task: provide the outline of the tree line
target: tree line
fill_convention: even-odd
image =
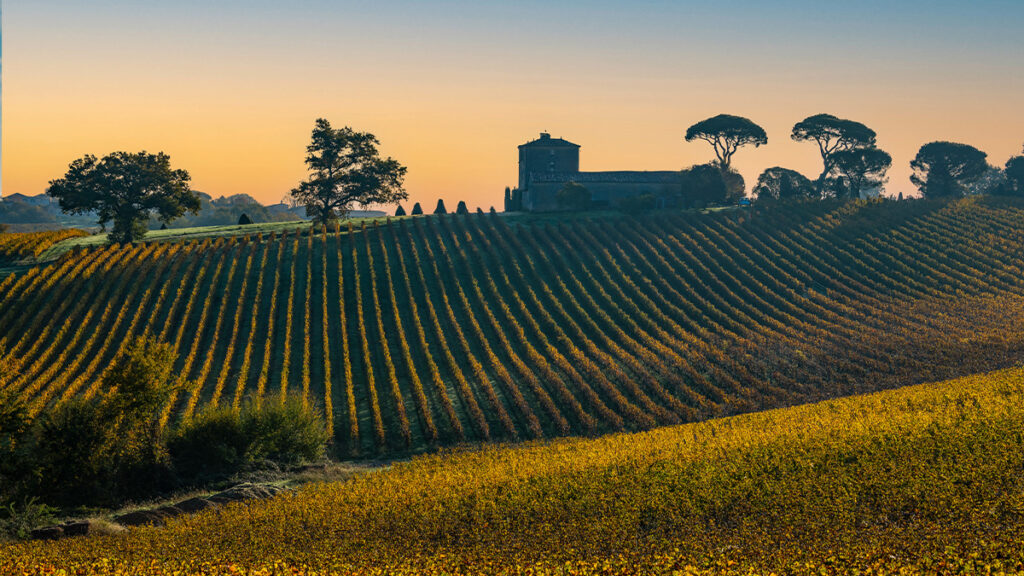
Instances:
[[[879,194],[888,180],[887,173],[893,164],[891,155],[877,146],[877,133],[863,123],[829,114],[816,114],[797,122],[792,128],[791,139],[815,144],[822,159],[822,171],[813,180],[795,170],[779,166],[768,168],[761,173],[748,195],[743,177],[732,166],[733,157],[742,147],[767,145],[767,131],[750,119],[722,113],[688,127],[684,137],[687,142],[702,141],[710,144],[716,157],[711,162],[692,166],[681,171],[679,187],[658,197],[648,194],[620,200],[617,207],[626,210],[641,210],[664,206],[698,207],[736,204],[748,198],[763,202],[792,199],[859,198],[864,194]],[[1024,196],[1024,155],[1011,158],[1002,168],[990,165],[985,153],[970,145],[937,140],[923,145],[910,163],[913,173],[911,180],[923,197],[953,197],[977,194]],[[585,210],[591,208],[591,194],[582,184],[568,181],[556,194],[560,209],[572,211]]]
[[[816,144],[822,160],[822,172],[813,180],[789,168],[773,167],[763,171],[751,191],[752,196],[760,200],[776,200],[790,198],[858,197],[867,190],[881,190],[888,180],[886,175],[892,164],[892,155],[876,146],[877,133],[863,123],[826,114],[815,114],[793,125],[791,138],[796,141]],[[1024,156],[1014,156],[1001,168],[989,165],[986,153],[970,145],[945,141],[935,141],[923,145],[910,163],[913,173],[911,180],[923,197],[953,197],[979,193],[1024,196]],[[688,128],[685,135],[686,141],[702,140],[712,145],[716,158],[711,164],[725,174],[733,173],[731,166],[732,157],[742,147],[751,145],[758,147],[767,143],[767,134],[763,128],[747,118],[723,114],[699,122]],[[717,196],[722,201],[732,200],[727,190]]]
[[[139,241],[147,232],[151,218],[166,224],[188,213],[196,214],[202,205],[200,195],[190,188],[191,175],[185,170],[171,168],[169,155],[118,151],[101,158],[89,154],[72,162],[63,177],[50,181],[46,194],[57,199],[63,211],[70,214],[96,214],[103,230],[111,223],[109,239],[116,244]],[[403,186],[407,168],[392,158],[381,157],[376,136],[347,127],[333,128],[328,120],[320,118],[315,123],[304,161],[310,175],[289,192],[290,199],[305,209],[314,222],[325,226],[342,218],[357,205],[397,204],[409,197]],[[762,172],[750,194],[759,201],[796,198],[858,197],[867,190],[882,190],[893,157],[876,146],[876,132],[860,122],[820,113],[801,120],[792,128],[792,139],[816,144],[822,159],[823,170],[814,181],[789,168],[773,167]],[[990,166],[985,153],[967,144],[939,141],[924,144],[910,164],[913,171],[911,180],[924,197],[959,196],[977,193],[1024,196],[1024,156],[1013,157],[1001,168]],[[767,145],[767,133],[763,128],[745,117],[721,114],[690,125],[685,134],[685,141],[701,140],[713,146],[715,161],[682,171],[680,197],[691,205],[734,204],[746,198],[745,181],[731,166],[733,157],[742,147]],[[565,209],[587,209],[590,195],[582,186],[570,182],[558,195],[558,201]],[[632,199],[622,208],[653,208],[657,199],[645,196]],[[469,213],[465,202],[460,202],[455,213]],[[447,213],[442,199],[433,213]],[[418,203],[412,208],[413,215],[424,212]],[[399,205],[395,215],[404,215],[406,210]]]

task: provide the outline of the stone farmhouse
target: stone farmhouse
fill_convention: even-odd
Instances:
[[[580,146],[561,138],[553,138],[547,133],[541,133],[539,138],[519,146],[519,169],[518,186],[514,189],[506,189],[506,211],[524,211],[535,212],[560,210],[556,195],[567,183],[574,182],[583,186],[591,193],[591,206],[596,209],[612,207],[625,200],[649,194],[661,199],[671,196],[679,191],[681,186],[681,171],[625,171],[581,172],[579,156]]]

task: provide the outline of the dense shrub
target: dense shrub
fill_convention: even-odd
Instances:
[[[556,194],[556,199],[560,209],[570,211],[583,211],[589,209],[591,202],[591,193],[587,188],[580,184],[575,182],[567,182]]]
[[[718,204],[726,202],[730,195],[730,191],[722,170],[715,164],[694,165],[695,166],[683,171],[681,191],[683,202],[688,206],[701,208],[710,204]]]
[[[657,204],[657,198],[652,194],[643,194],[620,199],[617,204],[618,208],[625,212],[641,212],[654,209]]]
[[[266,398],[260,403],[249,401],[239,411],[228,407],[215,409],[201,414],[181,426],[168,441],[168,448],[177,474],[183,483],[193,484],[229,476],[240,471],[268,462],[284,465],[291,465],[324,457],[329,434],[321,412],[293,395],[282,399]]]
[[[798,172],[780,167],[772,167],[763,171],[752,191],[753,196],[759,201],[767,201],[793,199],[807,199],[812,198],[817,194],[814,186],[810,180]]]
[[[171,372],[174,361],[173,351],[169,345],[139,338],[102,376],[103,393],[88,399],[75,399],[59,406],[35,423],[31,442],[33,457],[34,478],[30,481],[31,492],[47,502],[63,506],[112,504],[126,498],[143,497],[169,487],[168,464],[162,440],[159,419],[161,411],[175,389]]]
[[[0,507],[0,543],[5,539],[27,539],[34,528],[53,523],[55,510],[51,507],[39,503],[33,498],[19,504],[8,504]]]

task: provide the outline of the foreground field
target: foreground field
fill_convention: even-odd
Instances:
[[[981,376],[645,432],[426,456],[342,483],[313,485],[287,497],[176,519],[166,528],[136,528],[127,535],[46,543],[16,544],[0,548],[0,572],[25,574],[141,574],[473,574],[477,573],[580,574],[903,574],[1024,573],[1024,368]]]
[[[0,341],[12,356],[16,375],[8,386],[38,411],[76,396],[97,394],[100,374],[132,336],[148,333],[175,346],[182,390],[166,408],[166,420],[185,418],[211,405],[238,405],[246,396],[293,390],[323,407],[333,425],[337,453],[355,456],[402,453],[428,446],[470,440],[512,440],[642,429],[935,380],[1013,365],[1024,357],[1024,204],[994,199],[974,198],[947,202],[820,203],[774,211],[738,211],[710,215],[530,221],[481,215],[414,218],[314,234],[307,229],[275,234],[74,250],[56,263],[0,280]]]

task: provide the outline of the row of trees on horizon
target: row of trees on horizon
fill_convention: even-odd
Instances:
[[[877,147],[877,133],[863,123],[826,114],[816,114],[799,121],[793,126],[791,137],[794,141],[813,143],[817,146],[822,162],[822,172],[813,180],[794,170],[778,166],[766,169],[759,177],[750,194],[755,199],[858,197],[866,190],[882,190],[888,179],[886,175],[892,164],[892,155]],[[935,141],[923,145],[910,163],[913,173],[910,179],[923,197],[960,196],[977,193],[1024,196],[1024,156],[1014,156],[1001,168],[988,164],[986,153],[968,144],[943,141]],[[732,157],[743,146],[759,147],[768,143],[766,131],[750,119],[725,113],[694,124],[686,130],[685,141],[700,140],[712,145],[716,157],[712,164],[725,173],[735,174],[731,166]]]
[[[112,223],[109,237],[112,242],[132,242],[143,238],[153,217],[164,224],[200,209],[200,196],[188,186],[191,178],[186,170],[172,169],[167,154],[131,153],[118,151],[101,158],[89,154],[71,163],[64,177],[51,181],[46,193],[59,201],[61,209],[68,214],[95,214],[102,229]],[[316,120],[304,160],[310,175],[288,194],[316,223],[325,225],[347,215],[355,206],[398,205],[397,215],[405,213],[399,203],[409,198],[403,184],[407,169],[396,160],[379,155],[377,138],[369,132],[358,132],[347,126],[335,129],[323,118]],[[759,200],[795,198],[859,197],[862,191],[883,188],[893,158],[876,146],[876,133],[863,123],[819,113],[795,124],[791,136],[794,140],[817,144],[824,168],[815,181],[782,166],[765,169],[749,194]],[[909,165],[913,168],[912,181],[925,198],[983,193],[1024,196],[1024,155],[1011,158],[1002,169],[988,164],[985,152],[966,144],[939,141],[923,145]],[[721,114],[689,126],[684,137],[688,141],[700,140],[712,145],[716,160],[684,170],[682,197],[705,204],[735,203],[747,196],[743,179],[731,166],[732,158],[741,147],[767,145],[766,130],[745,117]],[[585,207],[586,191],[576,184],[560,192],[560,199],[571,205]],[[434,214],[447,213],[443,201],[439,201]],[[455,213],[469,213],[464,201],[460,202]],[[423,213],[418,203],[411,213]]]

